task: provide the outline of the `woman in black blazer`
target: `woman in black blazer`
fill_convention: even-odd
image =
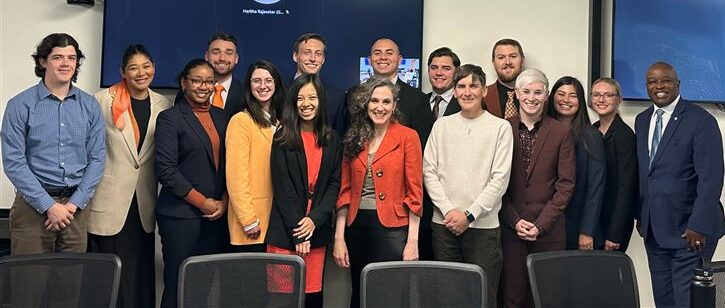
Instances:
[[[635,134],[631,128],[623,121],[618,113],[618,108],[622,101],[620,86],[616,80],[609,78],[601,78],[593,83],[590,104],[593,110],[599,114],[601,120],[594,124],[604,136],[604,145],[606,153],[607,169],[604,199],[600,218],[600,222],[605,240],[604,249],[625,252],[633,231],[634,217],[638,210],[638,185],[637,181],[638,175]]]
[[[548,103],[548,115],[569,126],[575,139],[576,155],[576,179],[574,192],[567,206],[565,218],[566,225],[567,249],[574,249],[589,250],[602,247],[603,241],[598,224],[604,190],[604,178],[606,169],[604,149],[601,134],[595,129],[591,125],[585,105],[586,99],[582,84],[574,77],[566,76],[559,79],[552,88]]]
[[[156,170],[159,180],[162,185],[155,210],[161,239],[164,264],[164,289],[161,307],[176,307],[178,273],[181,262],[189,256],[219,253],[224,251],[229,239],[225,215],[228,198],[226,192],[225,176],[224,145],[227,118],[223,110],[211,105],[209,99],[213,92],[215,83],[212,65],[202,59],[195,59],[187,63],[178,78],[183,95],[178,96],[174,106],[158,115],[155,135],[156,145]]]
[[[324,87],[317,75],[302,75],[295,80],[289,92],[288,98],[283,108],[281,129],[275,134],[271,152],[271,169],[274,195],[269,225],[266,237],[267,251],[276,253],[297,254],[305,258],[306,270],[306,307],[322,307],[322,280],[326,246],[331,242],[332,236],[331,218],[339,194],[342,150],[339,139],[326,123],[325,98]],[[274,285],[275,278],[270,277],[268,287],[271,291],[279,293],[290,293],[285,287]]]

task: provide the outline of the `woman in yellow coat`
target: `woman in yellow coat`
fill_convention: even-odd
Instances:
[[[270,154],[273,136],[282,113],[278,111],[285,99],[285,92],[279,72],[271,62],[260,61],[250,65],[245,80],[245,101],[246,109],[232,117],[227,128],[226,143],[227,150],[226,155],[227,188],[230,200],[228,212],[228,221],[231,244],[236,252],[266,252],[264,241],[268,225],[273,196],[270,166]]]

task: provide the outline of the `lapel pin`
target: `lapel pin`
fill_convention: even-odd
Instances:
[[[677,121],[678,119],[678,117],[674,117],[674,120]]]

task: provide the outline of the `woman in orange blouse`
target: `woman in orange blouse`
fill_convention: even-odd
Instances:
[[[372,77],[359,87],[350,106],[350,128],[343,141],[345,153],[342,169],[342,185],[338,201],[333,255],[337,266],[350,267],[353,290],[350,307],[359,307],[360,275],[363,267],[372,262],[418,259],[418,232],[420,217],[422,213],[422,149],[417,133],[397,122],[398,114],[396,108],[398,89],[389,79]]]
[[[324,86],[316,75],[302,75],[295,80],[283,109],[282,126],[275,135],[271,155],[271,166],[274,195],[269,228],[266,241],[268,252],[291,254],[295,253],[303,257],[306,267],[306,307],[322,307],[322,280],[326,246],[331,242],[331,216],[340,189],[340,167],[342,155],[342,148],[336,135],[327,125],[326,119]],[[268,279],[268,289],[273,292],[290,293],[283,285],[275,285],[275,277],[271,273]]]

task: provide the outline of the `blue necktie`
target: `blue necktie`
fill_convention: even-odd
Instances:
[[[659,109],[656,112],[656,119],[654,132],[652,142],[649,160],[650,168],[657,151],[658,147],[662,134],[662,116],[665,110]]]

